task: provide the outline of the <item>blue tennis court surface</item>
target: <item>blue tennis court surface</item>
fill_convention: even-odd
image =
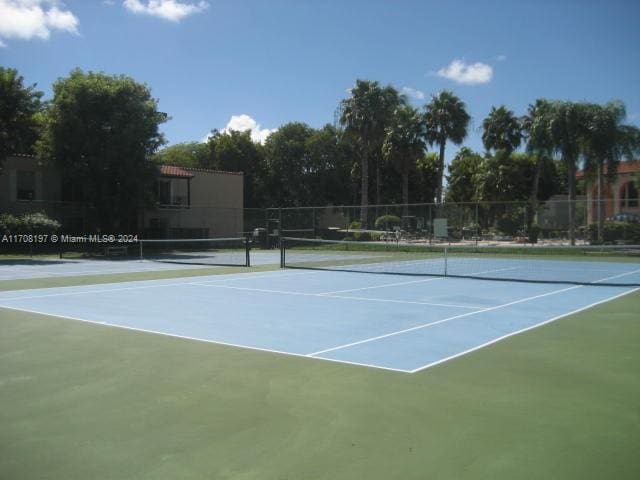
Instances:
[[[131,329],[261,350],[408,372],[415,372],[588,307],[637,290],[629,287],[614,287],[519,283],[435,277],[416,278],[398,275],[377,275],[350,272],[283,270],[270,272],[213,276],[4,292],[0,292],[0,307]]]

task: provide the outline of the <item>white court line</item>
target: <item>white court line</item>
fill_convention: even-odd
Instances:
[[[213,286],[214,282],[220,282],[260,278],[274,276],[278,277],[310,274],[317,272],[311,271],[300,273],[292,273],[290,274],[282,273],[274,275],[272,271],[266,272],[254,272],[246,274],[234,274],[235,276],[231,278],[225,278],[222,274],[219,279],[211,280],[207,282],[181,282],[185,277],[174,278],[172,283],[156,283],[149,285],[140,285],[129,287],[124,287],[105,289],[95,289],[79,291],[68,291],[49,294],[34,295],[11,297],[3,297],[2,293],[12,292],[10,291],[0,292],[0,301],[11,300],[23,300],[62,296],[79,295],[97,293],[104,293],[142,289],[168,287],[188,286]],[[156,280],[140,280],[142,281],[124,282],[124,284],[145,282],[145,283],[158,281]],[[58,287],[52,287],[58,289],[75,289],[82,286],[74,285],[76,286]],[[35,289],[36,290],[48,290],[51,288]],[[119,283],[112,283],[109,285],[116,285]],[[19,292],[26,290],[16,290]],[[209,282],[213,283],[209,285]]]
[[[334,294],[374,289],[418,283],[422,283],[441,280],[448,278],[446,275],[433,276],[427,279],[416,280],[403,282],[392,283],[358,288],[327,292],[316,294],[323,296],[330,296]],[[473,272],[466,275],[478,275],[518,269],[520,267],[512,267],[508,268],[505,268],[481,271],[479,272]],[[356,272],[357,273],[367,273],[366,271],[362,272]],[[398,273],[398,275],[402,275],[402,273]],[[327,271],[333,271],[332,269]]]
[[[635,292],[640,291],[640,288],[636,288],[619,294],[609,298],[593,303],[570,312],[566,313],[560,315],[531,326],[512,332],[461,352],[455,354],[411,370],[410,373],[415,373],[473,352],[511,337],[537,328],[566,317],[583,311],[593,307],[619,298]]]
[[[0,308],[23,312],[84,322],[102,326],[116,328],[138,332],[155,334],[170,337],[193,341],[208,343],[232,347],[284,355],[315,360],[323,360],[336,363],[374,368],[382,370],[406,373],[411,373],[407,370],[364,363],[341,360],[310,357],[308,355],[265,348],[220,341],[187,336],[165,332],[122,325],[101,321],[92,320],[65,315],[49,313],[36,310],[0,305]]]
[[[303,296],[321,298],[332,298],[389,303],[404,304],[408,304],[445,307],[469,309],[476,310],[480,308],[484,308],[484,306],[474,306],[464,305],[446,304],[426,302],[386,299],[361,297],[337,295],[333,295],[316,293],[299,292],[270,289],[260,289],[248,287],[238,287],[226,285],[210,284],[201,283],[196,285],[235,290],[249,291],[263,293],[272,293],[286,295]]]
[[[443,323],[462,318],[486,312],[504,308],[516,304],[523,303],[528,301],[583,287],[581,286],[574,286],[521,299],[507,303],[478,310],[419,325],[412,327],[365,339],[347,344],[338,346],[307,354],[310,356],[314,356],[362,344],[367,343],[417,330],[426,328]]]
[[[379,340],[385,338],[402,334],[407,332],[426,328],[453,320],[503,308],[535,299],[557,294],[563,292],[585,287],[586,285],[578,285],[522,299],[496,306],[490,307],[475,311],[412,327],[405,329],[347,344],[342,345],[316,352],[307,354],[310,356],[314,356],[329,352]],[[640,269],[638,270],[600,279],[594,283],[603,282],[640,272]]]

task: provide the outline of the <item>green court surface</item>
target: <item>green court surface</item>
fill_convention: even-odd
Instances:
[[[299,358],[136,332],[16,311],[0,310],[0,479],[264,479],[283,480],[350,479],[640,479],[640,325],[638,321],[639,291],[418,373],[407,374]],[[0,289],[40,287],[33,279],[30,284],[3,284]],[[74,284],[72,279],[55,279],[62,284]],[[95,283],[95,279],[82,278],[81,283]]]

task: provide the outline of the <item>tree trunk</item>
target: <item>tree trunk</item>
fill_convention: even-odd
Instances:
[[[568,216],[569,224],[569,237],[571,245],[575,245],[575,211],[576,189],[576,182],[575,177],[576,163],[574,159],[570,159],[568,162],[568,186],[569,192],[568,196],[569,202]]]
[[[441,210],[442,198],[443,185],[444,165],[445,145],[445,141],[440,144],[439,158],[438,167],[438,180],[436,192],[436,202],[438,205],[438,210]]]
[[[604,206],[602,200],[603,181],[602,168],[602,164],[599,161],[597,171],[597,234],[598,242],[603,244],[604,216]]]
[[[361,209],[360,214],[361,228],[367,228],[367,222],[368,216],[367,212],[368,204],[368,181],[369,171],[368,156],[365,149],[361,161],[362,176],[361,177]]]
[[[537,158],[533,181],[531,192],[530,204],[531,212],[528,218],[529,223],[528,227],[530,227],[534,220],[536,219],[538,202],[537,195],[538,197],[539,184],[542,167],[543,157],[539,155]]]
[[[409,212],[408,214],[409,192],[409,174],[407,170],[402,173],[402,185],[403,207],[403,216],[408,218]]]

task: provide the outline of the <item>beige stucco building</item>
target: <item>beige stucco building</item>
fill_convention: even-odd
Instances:
[[[155,195],[156,207],[139,212],[138,233],[147,238],[196,238],[239,237],[243,229],[243,187],[244,177],[242,173],[161,165],[159,169]],[[64,184],[62,177],[55,167],[45,165],[32,156],[19,155],[6,158],[0,171],[0,213],[20,214],[42,212],[61,222],[64,230],[75,233],[81,233],[85,228],[87,205],[78,200],[76,189]]]

